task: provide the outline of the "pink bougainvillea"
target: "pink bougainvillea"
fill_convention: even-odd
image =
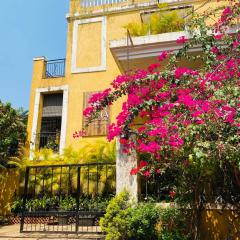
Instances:
[[[100,110],[113,103],[124,95],[127,97],[117,118],[116,123],[112,123],[109,127],[108,140],[110,141],[116,137],[120,137],[120,141],[125,147],[125,151],[131,155],[131,151],[136,150],[141,154],[147,155],[147,161],[140,161],[138,166],[131,171],[131,175],[140,173],[148,179],[153,174],[161,172],[161,164],[172,162],[183,165],[187,168],[190,164],[188,156],[194,154],[195,158],[207,155],[208,159],[215,159],[219,151],[219,144],[229,144],[235,148],[239,147],[239,142],[234,139],[239,139],[239,129],[240,71],[240,33],[230,34],[225,30],[234,17],[240,14],[240,1],[234,1],[231,6],[224,9],[217,23],[211,26],[213,35],[209,34],[209,26],[205,26],[206,31],[201,31],[202,35],[194,34],[191,40],[183,36],[177,39],[177,44],[182,44],[183,48],[178,53],[162,52],[158,58],[160,62],[164,60],[169,61],[168,67],[161,69],[160,63],[152,63],[147,70],[138,70],[133,74],[119,76],[111,83],[112,87],[94,95],[90,98],[88,107],[84,110],[84,114],[90,121],[98,116]],[[204,51],[198,57],[203,60],[201,68],[196,65],[198,70],[183,66],[178,66],[176,60],[186,56],[189,49],[200,45]],[[195,153],[201,144],[206,144],[211,141],[211,146],[205,154]],[[136,117],[142,118],[142,126],[133,127]],[[204,25],[207,14],[199,20]],[[195,56],[189,56],[190,61],[195,61]],[[170,193],[170,197],[174,197],[176,193]]]

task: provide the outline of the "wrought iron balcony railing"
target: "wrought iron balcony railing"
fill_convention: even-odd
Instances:
[[[41,132],[36,135],[36,141],[38,148],[38,149],[45,148],[51,149],[55,152],[57,152],[59,151],[60,139],[60,132]]]
[[[50,60],[46,62],[46,65],[45,78],[52,78],[61,77],[65,76],[65,67],[66,59],[58,59],[54,60]]]

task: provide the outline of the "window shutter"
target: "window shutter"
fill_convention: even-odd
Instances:
[[[108,106],[106,109],[102,111],[98,119],[93,120],[89,125],[88,127],[85,127],[87,120],[85,116],[83,116],[83,128],[85,129],[86,135],[87,136],[102,136],[107,135],[108,131],[108,126],[110,119],[110,109]],[[89,98],[93,95],[92,94],[98,93],[96,92],[85,92],[84,94],[83,109],[84,109],[88,106],[88,102]]]
[[[63,94],[61,93],[59,94],[48,94],[44,95],[43,106],[42,118],[43,117],[61,117],[62,115],[62,110],[63,98]]]

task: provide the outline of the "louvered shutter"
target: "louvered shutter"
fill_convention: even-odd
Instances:
[[[110,119],[110,110],[108,106],[106,109],[102,111],[99,118],[94,120],[92,123],[90,123],[88,127],[85,127],[86,123],[87,123],[87,119],[83,116],[83,128],[84,128],[86,132],[86,136],[102,136],[107,135],[108,130],[108,126]],[[97,93],[95,92],[85,92],[84,95],[83,108],[85,109],[88,105],[88,101],[92,94]]]
[[[63,95],[62,93],[60,94],[48,94],[44,95],[43,106],[43,110],[42,117],[61,117],[62,115],[62,109],[63,99]]]

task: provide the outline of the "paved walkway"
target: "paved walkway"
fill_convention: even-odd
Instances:
[[[25,240],[23,239],[32,240],[44,240],[48,239],[53,240],[59,240],[68,239],[75,240],[79,239],[84,240],[90,240],[88,239],[95,240],[104,240],[103,236],[94,234],[59,234],[39,233],[20,233],[19,230],[19,224],[15,224],[17,225],[1,226],[0,227],[0,240]]]

